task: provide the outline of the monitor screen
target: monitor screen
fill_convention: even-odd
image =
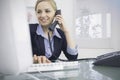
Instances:
[[[29,27],[27,21],[27,17],[26,8],[24,2],[24,0],[1,0],[0,3],[0,34],[0,73],[5,74],[15,74],[19,73],[23,71],[29,66],[32,64],[32,53],[30,37],[29,31]]]

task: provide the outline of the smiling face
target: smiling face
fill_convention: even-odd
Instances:
[[[51,3],[47,1],[43,1],[39,3],[36,8],[36,15],[40,24],[44,27],[45,25],[45,27],[49,26],[52,22],[54,18],[55,12],[55,11],[51,4],[49,4]]]

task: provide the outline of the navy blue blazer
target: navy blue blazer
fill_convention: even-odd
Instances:
[[[68,53],[67,52],[67,43],[66,38],[63,31],[57,28],[57,30],[61,36],[63,38],[61,39],[60,39],[55,36],[53,37],[54,41],[54,47],[53,45],[54,49],[52,56],[48,59],[52,61],[58,59],[59,55],[60,56],[62,50],[63,52],[69,61],[70,60],[76,60],[78,55],[79,54],[75,55],[71,55]],[[45,50],[44,39],[41,35],[37,35],[36,32],[36,31],[38,24],[31,24],[29,25],[30,27],[30,31],[31,39],[32,47],[33,55],[36,54],[38,56],[44,55],[45,57]]]

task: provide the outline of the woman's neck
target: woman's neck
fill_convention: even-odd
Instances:
[[[42,26],[42,28],[44,32],[45,33],[49,32],[48,27],[49,26]]]
[[[42,28],[46,36],[48,36],[48,31],[50,36],[51,37],[53,33],[48,29],[48,26],[42,26]]]

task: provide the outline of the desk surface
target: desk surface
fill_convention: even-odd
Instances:
[[[79,61],[79,68],[76,70],[72,70],[56,71],[45,72],[39,73],[32,73],[28,74],[24,73],[19,75],[13,76],[10,75],[6,76],[0,76],[0,80],[119,80],[120,78],[120,68],[114,67],[109,67],[95,66],[91,63],[93,63],[93,60],[81,60],[83,61]]]

